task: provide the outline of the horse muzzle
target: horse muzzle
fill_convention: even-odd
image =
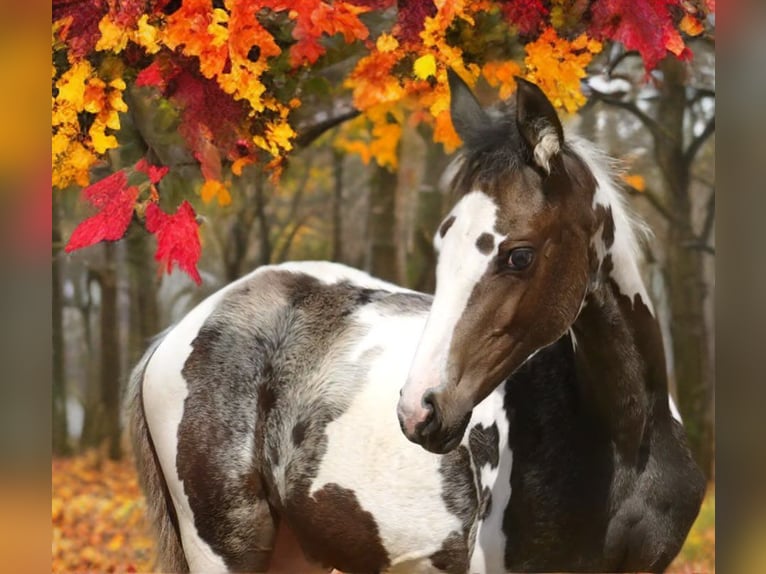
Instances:
[[[401,429],[406,438],[412,442],[418,444],[428,451],[438,454],[445,454],[456,448],[461,441],[471,416],[470,411],[455,420],[449,420],[440,407],[433,391],[429,391],[423,396],[422,409],[418,409],[415,413],[409,412],[400,401],[398,409],[398,416]]]

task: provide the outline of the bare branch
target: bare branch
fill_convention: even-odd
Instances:
[[[337,115],[330,117],[325,120],[298,130],[298,134],[295,140],[295,144],[299,147],[306,147],[327,131],[359,115],[361,111],[354,109],[350,109]]]
[[[704,88],[695,88],[695,93],[692,97],[687,100],[687,105],[691,106],[695,104],[699,101],[706,98],[711,98],[715,99],[716,95],[715,91],[710,89]]]
[[[710,255],[715,255],[715,248],[711,246],[701,242],[697,241],[687,241],[682,243],[683,246],[690,249],[698,250]]]
[[[715,131],[715,116],[713,115],[706,124],[702,132],[696,137],[694,139],[684,153],[684,161],[687,167],[691,165],[700,149],[705,142]]]
[[[628,111],[638,119],[650,132],[655,139],[662,137],[668,138],[669,136],[654,119],[649,116],[644,112],[632,101],[626,101],[610,96],[590,87],[591,92],[593,97],[602,102],[608,105]]]
[[[640,52],[633,50],[624,51],[612,61],[608,63],[607,74],[611,77],[614,71],[620,63],[629,57],[640,56]]]
[[[702,228],[698,237],[699,243],[707,245],[713,231],[715,218],[715,190],[713,189],[710,194],[707,201],[705,219]]]
[[[678,225],[681,223],[664,204],[660,198],[655,193],[648,189],[640,191],[630,186],[626,186],[625,189],[628,194],[632,196],[642,197],[647,200],[652,207],[665,219],[669,222]]]

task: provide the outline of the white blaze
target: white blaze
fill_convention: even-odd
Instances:
[[[480,252],[476,244],[478,238],[485,233],[493,235],[496,245],[503,238],[495,232],[497,206],[489,196],[480,191],[472,191],[461,199],[449,214],[455,219],[443,238],[437,233],[435,243],[439,256],[436,272],[436,290],[432,307],[412,364],[407,381],[402,391],[400,410],[409,432],[413,431],[416,424],[425,417],[426,411],[421,402],[424,392],[442,384],[446,377],[446,359],[455,326],[463,313],[474,287],[486,271],[494,255],[494,250],[487,254]]]

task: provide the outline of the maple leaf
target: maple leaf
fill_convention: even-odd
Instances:
[[[637,50],[641,55],[647,70],[653,70],[669,51],[681,59],[691,58],[691,53],[685,46],[682,38],[675,28],[670,9],[678,4],[675,0],[643,0],[639,2],[632,0],[596,0],[592,6],[593,30],[596,36],[608,38],[620,42],[629,50]]]
[[[502,4],[502,11],[507,20],[512,24],[516,26],[520,34],[527,36],[534,36],[539,32],[544,20],[548,16],[549,10],[543,3],[542,0],[511,0]]]
[[[58,29],[59,39],[66,43],[72,58],[79,59],[84,57],[93,50],[100,36],[99,23],[108,10],[106,2],[90,0],[53,0],[52,7],[52,17],[54,22],[58,22],[62,24]]]
[[[402,42],[412,42],[417,41],[420,33],[424,27],[425,18],[436,16],[437,8],[434,0],[424,0],[415,2],[397,2],[397,20],[394,29],[394,33]]]
[[[169,172],[169,167],[163,166],[157,166],[149,164],[146,158],[142,158],[135,164],[134,169],[146,174],[149,178],[152,184],[156,184],[160,182],[163,177]]]
[[[139,72],[136,77],[136,86],[141,87],[151,86],[164,90],[167,84],[167,77],[160,60],[154,60],[151,64]]]
[[[295,67],[305,64],[313,64],[326,50],[318,40],[324,35],[341,34],[347,44],[357,40],[365,40],[369,34],[368,29],[359,18],[359,15],[368,11],[367,7],[355,5],[351,3],[339,1],[331,4],[320,0],[297,0],[289,3],[277,2],[276,9],[290,8],[289,14],[296,22],[292,35],[298,42],[291,47],[290,54],[291,65]]]
[[[426,54],[415,60],[413,67],[413,71],[416,77],[424,80],[431,76],[435,75],[436,71],[436,62],[435,57],[431,54]]]
[[[187,200],[179,206],[175,214],[168,214],[161,210],[157,203],[150,203],[146,210],[145,225],[147,231],[156,235],[157,239],[157,250],[155,256],[155,260],[161,263],[160,273],[163,269],[170,274],[174,263],[186,273],[199,285],[202,281],[198,271],[197,266],[201,253],[198,224],[194,210]]]
[[[123,237],[132,219],[135,204],[138,194],[138,187],[127,187],[127,179],[125,171],[121,170],[84,189],[82,193],[84,198],[95,207],[99,209],[99,213],[82,221],[75,229],[65,247],[67,253],[75,250],[93,245],[101,241],[115,241]]]

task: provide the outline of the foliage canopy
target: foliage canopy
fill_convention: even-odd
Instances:
[[[98,211],[78,226],[66,247],[67,251],[122,237],[134,217],[158,237],[157,258],[168,271],[176,263],[199,283],[196,263],[201,253],[195,211],[185,199],[172,215],[160,208],[162,178],[175,164],[161,161],[151,149],[134,165],[119,170],[87,188],[93,171],[121,145],[119,136],[132,101],[146,97],[159,109],[171,108],[177,119],[177,130],[205,180],[197,192],[205,203],[229,204],[232,182],[248,164],[258,164],[276,179],[301,136],[320,115],[336,115],[340,96],[349,97],[359,115],[344,125],[336,146],[389,169],[396,170],[399,139],[406,122],[431,126],[434,140],[451,152],[461,143],[450,122],[446,70],[452,67],[472,86],[481,78],[505,98],[513,92],[517,75],[537,83],[559,109],[574,113],[585,101],[580,85],[589,64],[606,42],[619,42],[640,54],[649,72],[665,57],[691,58],[683,37],[701,34],[705,18],[716,9],[712,0],[429,0],[401,2],[373,0],[53,0],[53,104],[52,187],[84,186],[83,197]],[[341,68],[343,81],[332,83]]]

